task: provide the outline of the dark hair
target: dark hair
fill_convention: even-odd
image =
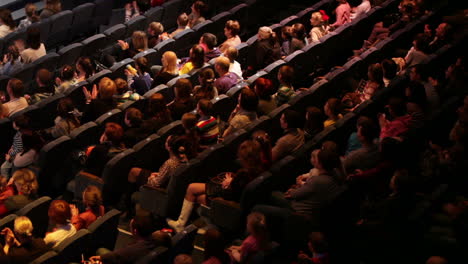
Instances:
[[[44,142],[40,136],[35,132],[31,131],[24,131],[21,133],[21,137],[23,145],[23,149],[22,153],[25,153],[32,149],[33,149],[38,153],[44,144]]]
[[[241,143],[238,148],[237,154],[237,158],[239,159],[242,166],[245,169],[257,168],[260,164],[262,164],[261,156],[262,150],[259,142],[255,140],[252,140],[248,139]]]
[[[0,8],[0,20],[7,26],[12,30],[16,27],[16,26],[11,14],[11,11],[5,8]]]
[[[330,111],[331,111],[333,115],[339,115],[341,111],[341,101],[339,99],[335,98],[329,98],[327,101],[328,107]]]
[[[20,54],[18,48],[17,49],[16,45],[10,45],[7,50],[7,54],[11,57],[9,59],[11,64],[13,65],[18,58],[19,58]]]
[[[211,33],[204,33],[202,36],[202,43],[206,44],[206,45],[210,50],[214,48],[217,44],[217,39],[215,35]]]
[[[328,252],[328,244],[326,241],[322,232],[311,232],[309,235],[309,242],[314,251],[320,254],[322,254]]]
[[[192,47],[190,55],[190,60],[192,63],[194,67],[194,69],[202,68],[205,62],[204,53],[204,49],[199,45],[197,44]]]
[[[388,104],[389,110],[391,110],[397,117],[402,116],[406,114],[406,105],[404,100],[400,98],[396,97],[393,97],[389,99],[389,103]]]
[[[382,66],[378,63],[373,64],[369,65],[368,70],[368,75],[369,81],[373,81],[378,83],[381,85],[383,85],[383,70]]]
[[[280,80],[282,82],[283,82],[288,85],[292,85],[292,83],[294,79],[294,68],[288,65],[282,65],[279,70],[279,74],[281,75]]]
[[[151,8],[150,0],[138,0],[136,1],[139,11],[140,9],[140,13],[144,13],[145,12]]]
[[[193,4],[195,10],[197,10],[200,14],[200,16],[205,17],[208,11],[208,7],[206,3],[202,1],[195,1]]]
[[[66,97],[61,99],[60,99],[57,105],[57,114],[68,122],[72,122],[76,128],[80,126],[80,122],[76,116],[73,112],[74,112],[75,107],[71,98]]]
[[[129,107],[125,112],[126,118],[130,123],[132,127],[138,127],[142,124],[143,120],[143,116],[142,112],[138,109],[133,107]]]
[[[29,129],[30,127],[30,118],[27,116],[23,114],[22,114],[18,116],[13,120],[13,121],[16,126],[20,129],[22,130]]]
[[[36,77],[39,81],[39,82],[45,86],[50,86],[52,90],[53,91],[46,91],[49,92],[54,92],[52,82],[52,77],[53,79],[52,73],[48,70],[44,68],[40,68],[36,73]]]
[[[427,43],[425,35],[422,33],[420,33],[415,36],[414,41],[415,42],[414,45],[416,49],[425,53],[427,52],[428,48],[428,43]]]
[[[94,73],[94,68],[91,59],[87,57],[81,57],[77,60],[76,64],[80,66],[85,73],[85,77],[88,78]]]
[[[89,185],[83,192],[83,203],[90,208],[93,213],[97,216],[101,216],[101,206],[103,203],[102,195],[101,190],[97,187],[93,185]]]
[[[302,128],[304,125],[304,120],[302,115],[295,111],[290,109],[286,109],[283,113],[284,119],[288,126],[288,128]]]
[[[210,95],[206,97],[213,98],[214,96],[214,86],[215,76],[214,71],[210,68],[205,68],[200,71],[199,76],[200,83],[200,87],[197,92],[202,92],[205,96]]]
[[[402,150],[403,150],[402,146],[402,142],[392,137],[386,137],[381,140],[380,145],[380,153],[383,160],[388,160],[392,161],[398,159],[398,157],[402,155]]]
[[[31,26],[27,28],[27,30],[26,43],[28,47],[33,49],[36,50],[40,48],[41,44],[41,33],[39,27],[35,26]]]
[[[105,129],[104,134],[105,134],[108,140],[108,141],[112,142],[113,145],[118,146],[122,143],[123,134],[123,130],[121,126],[119,124],[112,122],[108,122],[107,124],[106,122]]]
[[[414,71],[420,76],[420,79],[424,81],[427,80],[427,66],[423,64],[418,64],[413,66],[410,68],[415,70]]]
[[[340,168],[341,167],[341,163],[339,155],[336,152],[327,150],[320,150],[319,154],[318,155],[318,160],[324,170],[329,171],[329,172],[336,168]]]
[[[413,182],[407,169],[399,169],[394,172],[393,177],[393,185],[396,192],[401,193],[408,193],[412,191],[413,189]]]
[[[358,118],[357,125],[358,129],[360,129],[360,134],[364,137],[366,141],[371,142],[375,138],[379,136],[378,130],[376,125],[373,120],[365,116],[361,116]]]
[[[50,205],[48,212],[49,219],[55,224],[62,225],[66,225],[71,218],[71,210],[69,205],[66,201],[62,200],[54,200]]]
[[[272,163],[272,148],[271,141],[269,136],[265,131],[261,130],[258,130],[252,133],[252,139],[258,142],[260,145],[261,150],[262,154],[262,163],[265,170],[267,170],[271,167]]]
[[[311,106],[312,107],[307,107],[306,112],[307,112],[306,116],[305,127],[305,131],[309,133],[311,135],[315,134],[323,130],[324,126],[324,116],[321,110],[317,107]]]
[[[238,35],[240,31],[240,25],[238,21],[236,20],[228,20],[225,25],[225,29],[226,28],[230,30],[231,30],[231,34],[234,36]]]
[[[382,68],[383,72],[383,75],[385,78],[390,80],[396,77],[398,68],[397,64],[391,59],[384,59],[381,63]]]
[[[7,87],[10,87],[11,92],[13,95],[13,96],[17,98],[23,96],[25,87],[24,86],[23,82],[20,80],[15,78],[11,78],[13,79],[10,79],[7,85]]]
[[[200,99],[198,102],[198,107],[203,113],[204,114],[211,117],[213,109],[213,105],[211,101],[207,99]]]
[[[274,92],[273,87],[273,83],[271,80],[264,78],[261,77],[257,79],[254,84],[256,94],[257,93],[258,98],[265,100],[269,100]]]
[[[292,31],[295,37],[300,40],[303,41],[307,35],[306,32],[304,25],[300,23],[294,23],[292,27]]]
[[[156,93],[152,95],[151,95],[149,99],[148,100],[148,111],[149,115],[153,116],[156,118],[167,122],[171,120],[170,113],[170,112],[167,107],[164,96],[160,93]]]
[[[181,161],[187,161],[195,157],[196,155],[197,154],[193,151],[192,142],[185,136],[170,136],[168,143],[170,149],[172,153],[176,155]]]
[[[240,97],[240,105],[244,110],[254,112],[252,111],[256,111],[258,106],[258,98],[254,91],[253,91],[247,87],[245,87],[241,90]]]
[[[229,261],[229,257],[225,251],[224,250],[225,241],[223,237],[222,233],[215,229],[211,229],[207,230],[204,236],[205,245],[204,257],[205,261],[211,257],[215,257],[222,263],[228,263]]]
[[[141,73],[141,74],[146,73],[151,73],[151,70],[148,64],[148,60],[144,57],[140,57],[135,60],[136,67],[137,65],[139,69]]]
[[[133,218],[132,224],[132,228],[136,230],[139,236],[144,237],[149,237],[153,232],[155,228],[154,223],[154,221],[152,213],[148,211],[143,209],[139,209],[136,214]]]
[[[66,80],[68,81],[73,79],[74,75],[74,68],[72,66],[68,65],[64,65],[61,70],[60,72],[60,76],[62,80]]]
[[[425,108],[427,104],[427,99],[426,92],[424,86],[424,85],[419,82],[413,81],[412,81],[408,84],[407,89],[408,89],[410,93],[407,97],[407,102],[411,102],[416,104],[423,108]]]
[[[189,79],[181,78],[182,79],[178,79],[174,85],[174,89],[177,93],[176,98],[177,100],[181,100],[183,101],[191,99],[192,85]]]
[[[27,17],[30,18],[31,22],[33,22],[34,23],[39,21],[40,19],[38,15],[37,16],[36,7],[35,5],[31,3],[27,3],[25,6],[25,12]]]

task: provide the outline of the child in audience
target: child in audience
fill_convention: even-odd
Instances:
[[[0,62],[0,75],[10,75],[10,74],[15,72],[22,68],[23,64],[18,48],[14,45],[10,45],[8,48],[7,53],[3,56],[3,60],[1,61]]]
[[[135,60],[135,64],[136,72],[132,72],[130,69],[125,69],[125,74],[127,77],[128,86],[134,91],[139,94],[143,95],[144,94],[151,89],[151,87],[153,80],[150,74],[151,71],[148,65],[148,60],[144,57],[140,57]]]
[[[5,176],[9,178],[11,170],[13,166],[13,161],[16,155],[22,152],[23,150],[22,133],[29,132],[30,125],[30,121],[28,117],[24,115],[19,115],[13,122],[13,128],[17,131],[13,138],[13,144],[5,155],[5,161],[1,167],[1,175]]]
[[[90,224],[91,224],[99,217],[103,216],[105,212],[104,206],[102,204],[102,195],[100,190],[94,185],[90,185],[84,190],[83,195],[83,203],[86,207],[86,211],[79,213],[78,209],[74,204],[70,205],[71,211],[71,217],[72,215],[71,221],[76,230],[79,230],[83,228],[88,228]]]
[[[44,241],[46,244],[55,248],[63,241],[67,238],[73,236],[77,231],[74,226],[70,221],[72,216],[70,206],[66,201],[62,200],[54,200],[50,205],[48,212],[49,222],[54,226],[53,231],[46,234]]]
[[[27,17],[20,21],[19,26],[18,24],[18,29],[21,29],[26,28],[32,24],[38,22],[40,19],[38,15],[37,14],[36,6],[32,3],[27,3],[24,9]]]
[[[254,212],[248,215],[247,220],[247,231],[250,235],[242,242],[241,246],[232,246],[229,248],[231,259],[237,263],[249,263],[249,260],[256,254],[261,251],[266,250],[270,248],[270,243],[265,217],[262,213]]]
[[[74,78],[74,70],[72,66],[69,65],[65,65],[61,68],[60,72],[60,76],[55,79],[55,83],[56,85],[55,89],[55,93],[63,93],[70,87],[76,83],[76,81]]]
[[[326,264],[330,263],[328,251],[328,246],[325,240],[323,233],[319,232],[311,232],[309,236],[308,247],[313,256],[310,256],[305,253],[301,251],[298,257],[298,263],[303,264]]]
[[[294,70],[291,66],[285,65],[279,69],[278,76],[277,76],[280,83],[280,86],[277,93],[276,92],[275,98],[277,105],[278,106],[279,106],[288,102],[291,98],[295,96],[295,92],[294,88],[292,84],[294,77]]]
[[[200,116],[199,120],[196,125],[200,134],[200,145],[209,145],[217,143],[217,141],[219,134],[219,127],[217,119],[211,115],[212,111],[213,105],[210,100],[205,99],[201,99],[197,105],[197,111]]]
[[[215,77],[214,71],[210,68],[208,67],[203,69],[202,69],[198,77],[200,85],[195,86],[193,90],[193,95],[196,101],[198,101],[202,99],[206,99],[211,100],[216,97],[218,96],[218,92],[215,86],[214,87]]]
[[[340,119],[343,117],[341,113],[341,103],[339,99],[335,98],[331,98],[329,99],[328,99],[324,107],[324,112],[328,119],[324,121],[324,128],[325,128],[334,124]]]
[[[117,89],[117,95],[114,96],[117,100],[117,105],[118,107],[127,102],[128,101],[135,101],[140,100],[142,96],[136,92],[129,90],[129,87],[127,81],[121,78],[116,78],[114,81],[116,85]]]

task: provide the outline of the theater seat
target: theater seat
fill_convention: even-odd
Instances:
[[[88,122],[73,130],[70,134],[70,136],[73,141],[73,148],[77,148],[79,149],[96,144],[98,143],[100,135],[99,133],[99,129],[98,125],[94,122]]]
[[[108,40],[105,34],[96,34],[82,41],[83,46],[82,54],[85,54],[92,57],[95,55],[100,55],[101,51],[108,45]]]
[[[112,14],[113,2],[115,1],[109,0],[95,0],[96,7],[95,9],[93,23],[94,23],[94,27],[97,28],[101,25],[108,25],[110,21]]]
[[[0,230],[3,230],[5,228],[11,228],[9,229],[14,230],[14,220],[16,219],[17,215],[15,214],[10,214],[0,219]]]
[[[45,253],[31,262],[29,263],[32,264],[54,264],[58,263],[59,259],[59,258],[58,254],[54,251],[53,252],[52,250]]]
[[[92,185],[98,187],[102,192],[102,188],[104,184],[103,180],[99,177],[90,173],[88,173],[83,171],[79,171],[81,172],[78,172],[74,179],[74,189],[68,191],[70,191],[74,193],[74,199],[78,200],[78,201],[82,200],[83,194],[84,191],[87,187]]]
[[[117,24],[105,30],[103,33],[105,35],[109,38],[110,43],[117,42],[118,40],[122,40],[125,39],[126,34],[127,30],[127,26],[124,24]]]
[[[157,248],[153,250],[145,256],[140,259],[135,263],[137,264],[142,264],[161,263],[168,263],[169,251],[167,248],[163,247],[157,247]]]
[[[153,171],[158,171],[163,162],[167,160],[169,154],[165,151],[160,151],[164,148],[165,140],[159,136],[155,133],[145,139],[139,142],[133,146],[135,153],[136,157],[136,161],[133,167],[139,167],[147,169]]]
[[[44,237],[48,227],[49,220],[47,212],[48,212],[49,206],[52,200],[49,196],[43,196],[28,204],[21,209],[16,212],[16,216],[25,216],[29,218],[33,224],[34,227],[33,232],[34,237]]]
[[[112,71],[105,69],[98,72],[91,76],[86,80],[89,84],[88,90],[92,91],[91,90],[93,85],[98,85],[98,84],[101,79],[105,77],[109,77],[109,79],[112,75]]]
[[[141,15],[138,16],[133,18],[132,18],[128,21],[124,23],[126,25],[127,29],[126,35],[127,37],[131,37],[134,31],[142,31],[146,32],[147,19],[145,16]]]
[[[158,93],[162,94],[164,97],[166,103],[168,103],[173,100],[172,99],[173,94],[169,91],[169,87],[167,85],[163,84],[161,84],[150,90],[143,95],[146,100],[150,98],[153,94]]]
[[[103,114],[98,118],[97,118],[95,122],[102,128],[100,129],[104,129],[106,123],[112,122],[116,123],[120,125],[123,125],[124,117],[124,112],[123,112],[119,109],[112,109],[112,110],[108,112]]]
[[[176,120],[163,127],[158,130],[157,135],[164,139],[164,140],[171,135],[180,135],[184,133],[184,129],[182,125],[182,121],[180,120]]]
[[[111,73],[110,78],[113,79],[120,78],[127,79],[125,74],[124,72],[126,68],[127,70],[127,65],[131,65],[134,66],[134,60],[130,58],[127,58],[123,60],[115,63],[114,63],[110,69]]]
[[[137,54],[133,57],[133,60],[135,60],[141,57],[145,57],[147,59],[148,63],[148,65],[155,65],[155,62],[157,59],[158,54],[156,50],[152,49],[148,49],[146,50],[141,52]]]
[[[90,232],[86,229],[82,229],[72,236],[67,238],[57,245],[54,249],[59,255],[59,259],[58,263],[69,263],[73,262],[75,263],[81,261],[83,255],[87,255],[93,252],[94,249],[90,248],[90,240],[91,236]]]
[[[195,36],[195,32],[191,29],[186,29],[176,34],[173,38],[175,42],[173,48],[179,58],[185,56],[187,56],[189,50],[192,46],[194,41],[193,37]]]
[[[193,44],[198,42],[201,36],[205,33],[212,33],[216,35],[214,30],[214,26],[215,26],[211,20],[206,20],[202,22],[193,27],[192,29],[194,32],[191,37],[191,38],[190,42],[186,43],[187,46],[189,46],[186,53],[182,53],[183,57],[184,56],[188,55],[188,51],[192,46]],[[222,42],[221,43],[219,39],[217,39],[217,45],[220,45]]]
[[[80,56],[82,52],[83,47],[83,43],[74,43],[59,49],[58,53],[60,56],[58,64],[59,68],[60,67],[67,64],[68,65],[74,65],[76,61]]]
[[[69,33],[69,31],[72,25],[73,16],[73,12],[69,10],[65,10],[55,14],[50,17],[51,22],[49,35],[45,44],[47,48],[54,47],[58,46],[58,45],[63,43],[68,40],[72,39]]]
[[[162,20],[160,21],[163,25],[166,31],[168,31],[168,32],[177,27],[176,23],[176,19],[178,14],[181,9],[184,2],[183,0],[172,0],[164,3],[162,6],[164,9],[164,14]]]
[[[164,14],[164,8],[160,6],[158,6],[156,7],[150,8],[150,9],[146,11],[144,15],[148,18],[147,19],[148,24],[154,22],[160,22]]]
[[[181,254],[186,254],[191,255],[193,250],[194,245],[195,237],[197,234],[198,227],[192,224],[185,227],[184,230],[178,233],[172,237],[172,246],[170,250],[169,251],[169,259],[170,263],[172,263],[174,258],[178,255]]]
[[[215,34],[217,36],[218,44],[220,44],[224,42],[226,37],[225,38],[224,31],[224,27],[227,21],[231,19],[233,16],[232,12],[225,11],[216,15],[211,18],[212,23],[208,32]]]
[[[155,65],[160,65],[162,64],[161,59],[162,55],[167,51],[173,51],[174,49],[175,41],[172,39],[167,39],[157,44],[154,48],[157,52],[158,56],[156,58]]]
[[[218,117],[222,120],[227,122],[231,113],[234,109],[236,105],[235,101],[230,97],[222,94],[217,97],[212,99],[211,101],[213,105],[213,107],[212,112],[213,116]]]
[[[112,209],[103,216],[98,218],[93,223],[89,225],[88,229],[91,234],[91,241],[90,248],[94,249],[101,248],[114,249],[115,243],[117,240],[118,232],[119,234],[118,227],[119,219],[121,212],[115,209]]]
[[[95,32],[95,26],[93,18],[95,15],[95,11],[96,5],[93,3],[85,3],[73,8],[73,21],[71,27],[71,32],[73,37],[85,35]],[[110,7],[105,7],[108,8]]]
[[[35,72],[38,70],[43,68],[53,72],[56,70],[60,55],[54,52],[50,52],[52,53],[47,53],[47,54],[34,61],[32,64],[36,65]]]

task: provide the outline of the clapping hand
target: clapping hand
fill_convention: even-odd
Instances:
[[[122,40],[118,40],[118,43],[122,50],[126,50],[129,49],[129,44],[126,42]]]
[[[83,92],[86,98],[86,101],[89,102],[92,100],[96,99],[98,95],[97,85],[95,83],[91,92],[91,94],[86,87],[83,87]]]

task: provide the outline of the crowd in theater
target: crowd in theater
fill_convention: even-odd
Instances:
[[[21,6],[0,4],[0,235],[0,263],[84,263],[172,263],[176,264],[273,263],[324,264],[341,263],[414,263],[441,264],[466,262],[468,241],[468,94],[466,49],[468,8],[462,2],[425,0],[351,0],[291,1],[281,4],[266,1],[152,0],[123,1],[45,0],[35,3],[19,0]],[[53,23],[62,17],[89,7],[109,9],[108,21],[96,25],[91,15],[88,25],[93,28],[76,35],[70,30],[65,41],[51,42]],[[116,238],[126,235],[131,242],[124,245]],[[94,235],[107,236],[110,243],[101,242]]]

